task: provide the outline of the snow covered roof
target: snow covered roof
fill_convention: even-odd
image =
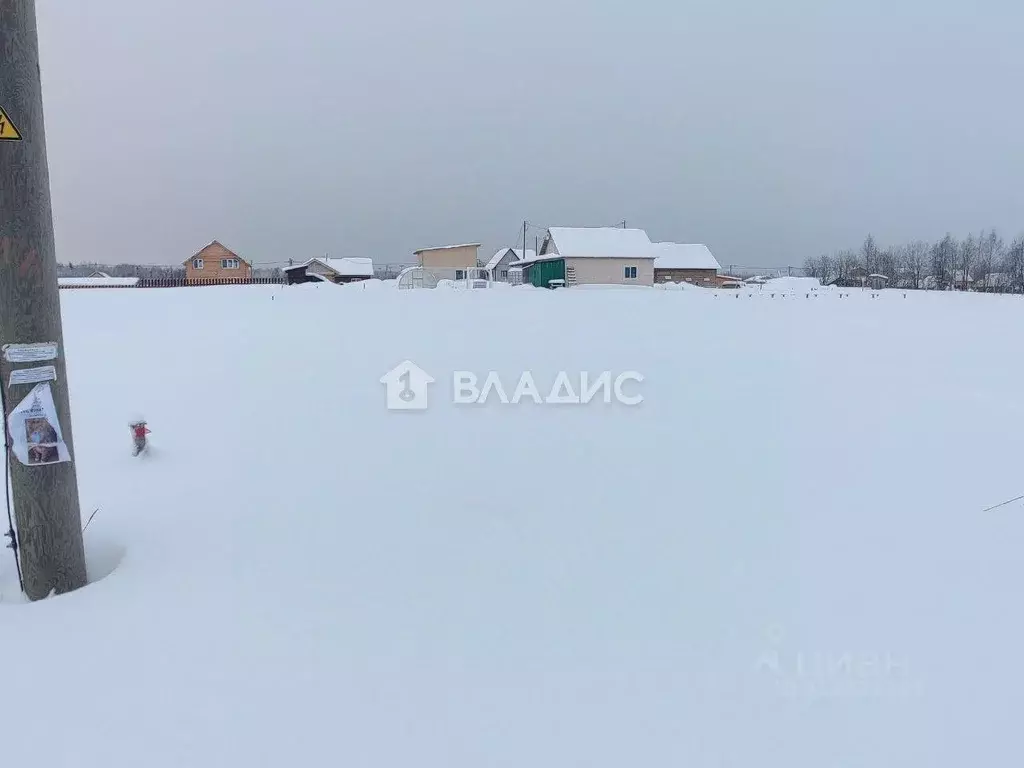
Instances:
[[[498,250],[486,265],[485,268],[489,270],[494,269],[507,254],[511,251],[513,255],[512,263],[523,261],[523,249],[513,249],[508,247]],[[536,256],[535,250],[529,249],[525,251],[526,255],[526,260],[534,259]]]
[[[655,243],[654,250],[657,255],[654,265],[654,269],[721,269],[720,265],[705,244]]]
[[[340,276],[349,277],[374,277],[374,271],[372,259],[355,257],[329,258],[316,257],[302,264],[285,268],[284,272],[299,269],[305,269],[314,262],[318,263]]]
[[[414,251],[414,255],[429,251],[433,251],[453,249],[472,247],[478,248],[482,245],[479,243],[463,243],[465,244],[450,245],[424,248]]]
[[[87,276],[91,278],[94,277],[110,278],[112,276],[106,272],[100,271],[95,271]]]
[[[548,230],[556,253],[545,254],[537,258],[552,258],[556,256],[572,258],[588,257],[593,258],[655,258],[651,243],[645,230],[607,227],[587,228],[552,227]]]
[[[822,284],[818,278],[810,277],[796,277],[784,276],[765,280],[760,284],[770,291],[787,292],[793,292],[818,291],[822,288]]]
[[[58,279],[59,286],[66,287],[128,287],[137,285],[140,279],[136,277],[119,278],[115,277],[63,277]]]
[[[317,260],[339,275],[353,277],[373,277],[374,273],[373,263],[371,258],[359,257],[346,257],[334,259],[326,258]]]
[[[555,254],[540,256],[531,251],[529,256],[527,258],[514,260],[510,262],[510,267],[517,267],[521,268],[529,265],[537,261],[552,258],[556,258]]]

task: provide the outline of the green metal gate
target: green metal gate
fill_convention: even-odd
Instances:
[[[532,284],[537,287],[548,287],[549,280],[565,280],[565,263],[564,259],[556,259],[556,260],[533,263],[530,268],[530,280]]]

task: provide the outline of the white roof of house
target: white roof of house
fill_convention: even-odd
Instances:
[[[595,258],[653,258],[652,245],[645,230],[607,227],[587,228],[552,227],[548,230],[558,256],[570,258],[590,257]],[[554,257],[556,254],[547,254],[538,258]]]
[[[487,264],[485,268],[489,270],[495,268],[504,257],[511,251],[513,254],[513,262],[523,261],[523,249],[514,249],[506,247],[497,251]],[[529,249],[525,251],[527,260],[536,258],[535,250]]]
[[[416,255],[428,251],[434,251],[452,249],[472,247],[479,248],[481,244],[479,243],[465,243],[463,244],[440,246],[419,249],[413,252]]]
[[[139,281],[139,277],[60,277],[58,281],[59,286],[72,287],[97,287],[101,286],[116,287],[124,287],[137,285]]]
[[[655,243],[654,248],[656,255],[654,269],[721,269],[720,265],[705,244]]]
[[[98,277],[109,278],[112,276],[106,272],[100,271],[96,271],[92,273],[87,277]]]
[[[295,269],[306,268],[311,264],[316,262],[331,270],[340,276],[349,277],[374,277],[374,271],[372,259],[368,258],[347,257],[339,258],[326,258],[316,257],[302,264],[286,268],[286,271]]]

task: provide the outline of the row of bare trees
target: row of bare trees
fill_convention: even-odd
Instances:
[[[880,274],[888,277],[888,286],[913,289],[925,288],[958,289],[975,288],[1024,292],[1024,236],[1018,237],[1008,245],[996,231],[992,230],[960,240],[950,234],[933,243],[920,241],[884,248],[879,247],[873,236],[869,235],[859,250],[847,250],[806,260],[805,267],[808,276],[816,277],[823,283],[855,284],[862,276]]]

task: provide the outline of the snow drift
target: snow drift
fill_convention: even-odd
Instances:
[[[0,655],[8,662],[0,686],[5,765],[155,768],[292,765],[543,766],[960,766],[1013,762],[1022,630],[1013,606],[1023,574],[1024,509],[980,510],[1019,494],[1024,415],[1019,396],[1022,363],[1005,345],[1024,334],[1019,298],[941,294],[759,299],[712,291],[406,291],[330,286],[62,291],[82,513],[99,509],[85,536],[95,583],[75,595],[18,605],[11,559],[0,560]],[[641,406],[452,405],[453,370],[553,379],[558,372],[638,371],[644,375]],[[407,359],[434,377],[426,412],[388,412],[380,376]],[[150,422],[153,456],[133,460],[126,419],[137,410]]]

